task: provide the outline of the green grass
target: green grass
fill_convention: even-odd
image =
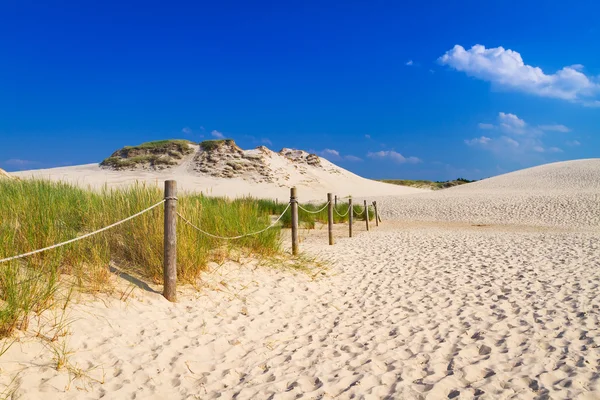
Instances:
[[[193,144],[193,142],[187,140],[181,139],[171,139],[169,140],[162,140],[143,143],[137,146],[125,146],[124,149],[133,149],[162,150],[167,149],[173,147],[182,152],[187,151],[189,144]]]
[[[299,226],[309,229],[313,229],[317,222],[322,223],[327,223],[328,219],[327,208],[317,213],[309,213],[299,208],[298,214]],[[269,200],[258,200],[259,207],[272,214],[280,215],[287,205]],[[334,219],[334,223],[348,223],[349,215],[345,212],[349,209],[347,204],[338,203],[336,214],[335,209],[333,215]],[[360,220],[364,220],[364,206],[353,205],[353,216],[355,221]],[[326,203],[316,204],[300,204],[305,209],[311,211],[317,211],[323,208]],[[291,228],[291,213],[287,212],[283,217],[281,221],[284,228]],[[369,207],[369,220],[374,220],[374,211],[372,207]],[[345,215],[341,218],[339,215]]]
[[[207,140],[200,143],[200,147],[206,152],[210,152],[219,148],[220,147],[225,144],[234,145],[235,145],[235,142],[231,139],[222,139],[220,140]]]
[[[137,146],[126,146],[116,151],[112,155],[101,162],[100,165],[117,169],[129,168],[139,165],[148,165],[154,167],[176,165],[178,160],[194,151],[189,145],[194,143],[186,140],[175,139],[173,140],[164,140],[144,143]]]
[[[6,336],[16,329],[26,327],[31,312],[39,312],[52,306],[61,281],[60,277],[66,274],[81,289],[87,291],[105,291],[110,289],[111,263],[129,272],[157,283],[162,283],[163,241],[163,207],[160,206],[141,216],[102,233],[65,246],[0,265],[0,336]],[[163,192],[157,187],[136,186],[126,189],[91,192],[63,183],[53,183],[45,181],[28,180],[24,181],[0,181],[0,258],[16,255],[62,242],[121,220],[154,204],[163,198]],[[228,242],[210,238],[178,220],[178,281],[194,283],[210,261],[218,261],[241,254],[268,257],[280,252],[279,228],[271,229],[262,234]],[[271,223],[270,215],[253,199],[228,200],[195,195],[179,197],[178,211],[206,231],[223,236],[233,236],[262,229]]]
[[[143,279],[161,284],[163,274],[163,206],[159,206],[145,214],[102,233],[61,247],[9,262],[0,264],[0,337],[8,336],[16,329],[26,329],[30,316],[64,302],[58,294],[74,289],[89,292],[109,292],[112,288],[112,266]],[[132,215],[162,200],[164,194],[159,187],[139,185],[123,189],[107,189],[97,192],[85,190],[68,184],[37,180],[1,180],[0,185],[0,259],[53,245],[102,228]],[[241,255],[267,259],[283,257],[280,248],[280,229],[291,225],[291,214],[289,209],[278,226],[258,235],[231,241],[225,241],[204,236],[179,218],[177,230],[177,269],[179,282],[194,284],[211,261],[221,262],[227,259],[238,259]],[[229,237],[258,231],[270,225],[273,217],[281,214],[288,205],[272,201],[247,198],[232,200],[195,195],[180,195],[178,202],[178,211],[201,229],[219,236]],[[327,223],[327,209],[315,215],[299,210],[299,219],[303,227],[314,228],[317,222]],[[363,220],[363,206],[354,206],[355,221]],[[334,223],[347,222],[348,216],[340,217],[334,212]],[[304,204],[304,209],[319,210],[323,205]],[[348,204],[338,204],[338,213],[345,214]],[[373,219],[373,212],[371,208],[368,216]]]
[[[438,190],[469,183],[476,182],[462,178],[457,178],[456,180],[446,181],[440,181],[418,180],[402,180],[386,179],[380,180],[381,182],[399,185],[406,186],[421,188],[428,188],[434,190]]]

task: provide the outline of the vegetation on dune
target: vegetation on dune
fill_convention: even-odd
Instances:
[[[384,179],[380,180],[381,182],[399,185],[420,188],[428,188],[434,190],[438,190],[461,185],[463,184],[475,182],[475,180],[469,180],[462,178],[457,178],[456,180],[446,181],[440,181],[418,180],[404,180]]]
[[[65,288],[69,294],[73,288],[88,292],[104,292],[112,290],[112,275],[124,272],[157,283],[162,283],[163,271],[163,206],[159,205],[146,213],[102,233],[50,250],[0,264],[0,338],[9,335],[16,329],[26,329],[31,313],[39,313],[58,304]],[[140,185],[122,189],[105,189],[99,192],[88,191],[66,183],[37,180],[0,180],[0,259],[51,246],[94,231],[120,221],[161,201],[164,194],[159,187]],[[177,255],[178,281],[193,284],[211,261],[222,262],[226,259],[237,259],[241,256],[255,256],[261,259],[280,259],[280,228],[291,226],[291,213],[288,209],[277,226],[260,234],[229,241],[212,238],[200,233],[182,220],[178,221]],[[232,200],[195,195],[181,195],[178,200],[178,211],[191,222],[205,231],[218,236],[231,237],[259,231],[270,225],[274,217],[282,214],[288,205],[272,201],[247,198]],[[299,209],[299,218],[303,227],[314,229],[316,222],[327,223],[327,209],[314,215]],[[355,221],[363,220],[363,206],[354,206]],[[320,210],[324,205],[304,204],[307,210]],[[347,204],[338,204],[337,212],[343,215],[347,210]],[[347,222],[348,215],[341,217],[334,212],[335,222]],[[375,218],[371,208],[368,216]]]
[[[107,231],[71,244],[21,259],[0,264],[0,336],[5,336],[17,328],[26,328],[30,312],[39,312],[52,306],[62,276],[70,276],[79,288],[86,291],[106,291],[110,288],[111,266],[158,283],[162,282],[163,244],[163,207],[159,206],[141,216]],[[4,181],[0,182],[0,259],[53,245],[112,224],[138,212],[160,201],[164,195],[159,188],[142,186],[98,192],[86,191],[64,183],[53,183],[45,181]],[[262,234],[228,242],[217,240],[201,234],[180,220],[178,226],[178,280],[182,282],[194,282],[210,261],[219,261],[242,254],[267,257],[278,254],[280,247],[279,228],[270,229]],[[192,222],[208,232],[223,236],[232,236],[260,230],[271,223],[270,215],[252,199],[229,200],[192,195],[179,197],[178,210]]]
[[[221,139],[219,140],[207,140],[200,143],[200,146],[204,151],[209,152],[213,151],[221,147],[222,145],[226,144],[231,145],[235,145],[235,144],[234,140],[230,139]]]
[[[111,155],[100,163],[101,166],[110,167],[117,169],[130,168],[139,165],[146,165],[154,167],[177,165],[177,160],[190,153],[194,150],[189,145],[194,143],[187,140],[162,140],[160,141],[147,142],[137,146],[126,146]]]

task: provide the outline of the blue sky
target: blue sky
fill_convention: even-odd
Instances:
[[[480,178],[547,162],[600,156],[600,23],[598,2],[436,1],[402,2],[363,1],[247,2],[53,2],[8,1],[0,6],[0,167],[9,171],[98,162],[121,146],[167,138],[208,139],[220,136],[232,138],[244,149],[264,144],[271,148],[293,147],[313,151],[352,171],[371,178],[420,178],[427,179]]]

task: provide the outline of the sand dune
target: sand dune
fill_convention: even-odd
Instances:
[[[213,270],[203,275],[201,290],[183,289],[178,304],[170,304],[157,293],[137,287],[125,298],[101,296],[68,307],[69,333],[56,344],[66,343],[72,368],[56,370],[52,352],[36,332],[35,323],[0,360],[0,384],[14,383],[16,397],[49,399],[114,398],[294,399],[299,398],[336,399],[509,399],[600,399],[600,296],[600,236],[598,230],[598,172],[600,160],[583,160],[542,166],[443,191],[378,199],[386,216],[404,219],[400,222],[387,220],[369,233],[358,220],[353,238],[348,238],[346,225],[336,225],[336,246],[327,245],[325,230],[302,231],[301,249],[328,264],[327,270],[313,269],[310,274],[257,265],[256,259],[210,265]],[[474,220],[504,225],[473,226]],[[56,316],[46,312],[41,318],[49,322]],[[289,246],[288,232],[284,232],[285,246]]]
[[[521,225],[592,228],[600,228],[600,159],[588,159],[548,164],[515,172],[444,190],[401,197],[378,198],[383,217],[390,219],[432,221],[454,221],[484,224],[517,224]]]
[[[110,170],[95,164],[18,172],[14,175],[24,178],[38,178],[69,182],[84,187],[99,188],[104,186],[113,187],[125,186],[140,182],[162,186],[165,179],[176,179],[181,190],[217,196],[239,197],[246,196],[277,199],[281,201],[289,201],[289,187],[296,186],[301,201],[324,201],[328,192],[336,193],[340,196],[368,196],[401,195],[424,192],[425,190],[383,183],[363,178],[324,159],[316,157],[320,164],[316,166],[307,163],[306,158],[309,154],[305,152],[287,149],[288,153],[284,155],[267,150],[245,150],[250,157],[261,157],[262,175],[253,170],[249,173],[224,175],[223,166],[227,164],[227,159],[220,158],[211,165],[198,162],[195,154],[188,155],[177,167],[161,170],[140,169],[130,170]]]

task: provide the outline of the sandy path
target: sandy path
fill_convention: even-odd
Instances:
[[[99,379],[104,371],[104,385],[80,377],[71,382],[66,370],[58,372],[47,362],[51,357],[34,339],[15,346],[0,361],[3,384],[11,373],[23,368],[17,382],[23,398],[156,398],[258,398],[283,399],[308,398],[491,398],[598,398],[600,394],[600,333],[598,325],[600,270],[600,237],[594,234],[538,230],[481,229],[473,227],[394,227],[389,226],[349,239],[340,238],[335,247],[324,245],[323,232],[312,234],[301,244],[309,253],[330,261],[330,270],[315,281],[303,273],[227,265],[205,278],[211,290],[185,296],[181,302],[172,306],[158,295],[139,290],[126,302],[112,300],[108,306],[99,301],[75,305],[70,312],[72,334],[65,339],[73,353],[70,362],[84,369],[97,367],[88,374]],[[21,365],[4,361],[22,359]]]

